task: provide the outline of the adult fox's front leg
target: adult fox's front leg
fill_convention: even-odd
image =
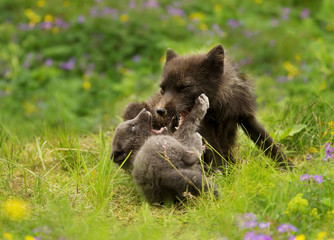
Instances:
[[[275,161],[277,162],[279,167],[285,168],[289,168],[294,167],[294,165],[286,156],[282,151],[274,142],[274,141],[269,134],[264,128],[257,120],[254,116],[249,116],[249,117],[241,119],[239,123],[242,128],[244,131],[258,147],[264,151],[265,155],[270,157]]]

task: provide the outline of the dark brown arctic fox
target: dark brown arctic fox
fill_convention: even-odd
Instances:
[[[218,45],[206,54],[202,54],[186,56],[179,56],[172,49],[167,50],[166,61],[163,71],[160,85],[161,91],[145,104],[150,105],[149,109],[155,114],[155,119],[156,127],[169,124],[176,126],[172,123],[176,117],[186,116],[194,105],[195,100],[201,93],[205,93],[208,97],[210,101],[210,107],[200,127],[199,132],[216,151],[206,151],[204,158],[206,162],[218,167],[229,162],[234,162],[233,151],[237,134],[237,129],[239,125],[249,137],[264,151],[266,155],[276,161],[278,165],[284,168],[293,166],[293,165],[275,143],[268,133],[256,119],[256,100],[253,91],[252,82],[243,74],[237,69],[225,55],[222,45]],[[139,103],[132,103],[126,109],[124,113],[124,119],[133,110],[138,107]]]
[[[184,193],[187,191],[193,195],[197,195],[203,190],[208,190],[209,184],[202,179],[203,173],[199,160],[202,154],[202,138],[196,131],[209,106],[209,99],[203,94],[196,99],[193,108],[189,114],[178,127],[173,136],[168,135],[156,134],[151,132],[151,113],[145,109],[140,112],[133,120],[126,121],[117,128],[114,137],[112,145],[113,149],[112,158],[119,163],[127,157],[132,149],[131,157],[127,159],[128,167],[132,167],[132,173],[133,179],[138,189],[150,203],[156,203],[173,202],[179,199],[181,200],[185,197]]]

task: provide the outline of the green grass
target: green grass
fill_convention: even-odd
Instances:
[[[98,134],[78,132],[71,129],[56,129],[46,128],[41,136],[23,138],[3,127],[1,136],[0,167],[1,172],[0,205],[13,198],[22,199],[29,204],[30,216],[19,221],[10,220],[2,207],[0,220],[0,234],[7,232],[14,235],[14,239],[21,239],[26,235],[39,236],[43,239],[57,239],[61,237],[68,239],[222,239],[241,239],[247,230],[238,229],[238,220],[244,213],[251,212],[255,214],[259,222],[271,222],[270,229],[263,232],[273,235],[275,239],[286,239],[284,234],[277,233],[276,228],[280,223],[290,223],[298,228],[297,234],[304,234],[309,239],[315,239],[319,232],[326,231],[328,236],[334,237],[333,220],[334,201],[332,195],[334,183],[334,175],[333,158],[327,162],[322,161],[324,154],[323,144],[332,140],[331,127],[318,119],[318,124],[310,125],[285,139],[287,152],[297,167],[291,172],[280,171],[255,145],[240,132],[240,138],[236,150],[238,161],[228,176],[217,173],[212,176],[221,194],[217,200],[209,194],[196,198],[191,198],[187,203],[170,206],[151,206],[144,202],[136,192],[131,176],[110,161],[110,147],[112,132],[100,130]],[[302,182],[299,177],[305,173],[324,176],[324,182],[320,184],[313,182]],[[301,192],[308,203],[306,207],[298,208],[298,202],[289,206],[289,202]],[[269,129],[279,129],[290,121],[286,116],[282,122],[265,121]],[[269,110],[260,112],[260,119],[270,119],[272,114],[278,119],[285,114],[281,112],[275,114]],[[312,146],[317,150],[312,161],[305,161],[307,150]],[[34,228],[41,231],[46,233],[33,233]],[[290,114],[295,116],[299,114],[296,109]],[[311,214],[315,207],[318,214]],[[308,110],[302,116],[308,115]],[[290,214],[285,214],[290,208]]]
[[[129,1],[68,1],[2,0],[0,4],[0,91],[0,239],[11,239],[6,233],[12,234],[14,239],[23,239],[27,236],[37,236],[43,239],[242,239],[248,230],[237,227],[241,217],[248,212],[255,214],[259,222],[271,222],[270,228],[262,231],[276,239],[288,239],[287,234],[277,234],[277,227],[282,223],[291,223],[299,229],[295,235],[305,234],[306,239],[334,239],[334,158],[324,162],[326,143],[333,143],[334,129],[334,72],[333,17],[334,5],[332,0],[306,1],[272,1],[226,0],[219,3],[215,1],[179,1],[161,0],[156,8],[139,7],[146,1],[135,0],[136,8],[129,8]],[[228,55],[235,58],[255,80],[259,119],[297,167],[291,172],[280,171],[240,130],[236,151],[238,162],[227,176],[217,173],[211,176],[218,188],[220,195],[216,200],[209,194],[189,199],[186,203],[169,206],[149,205],[138,195],[130,175],[110,161],[110,145],[114,129],[119,122],[122,110],[127,103],[134,100],[145,100],[158,89],[164,53],[169,46],[181,55],[208,50],[218,43],[223,45]],[[51,30],[42,28],[39,21],[32,29],[22,29],[22,25],[31,22],[27,9],[31,9],[43,21],[48,14],[53,17],[52,27],[56,27],[56,18],[61,18],[70,25]],[[324,179],[323,183],[300,181],[302,174],[321,175]],[[96,9],[101,13],[105,7],[116,9],[118,16],[105,15],[93,16],[90,11]],[[10,209],[17,213],[29,212],[25,219],[13,220],[7,214]],[[73,70],[63,70],[60,65],[73,57],[77,58]],[[26,209],[5,205],[18,198],[28,205]],[[168,11],[171,6],[185,12],[178,17]],[[327,238],[317,238],[318,232],[327,232]],[[85,23],[78,23],[78,16],[85,16]],[[304,18],[300,15],[309,8],[309,15]],[[235,28],[231,24],[232,19],[240,25]],[[306,161],[307,154],[312,154],[312,161]],[[120,19],[125,14],[129,17],[126,22]],[[52,59],[53,65],[47,66],[46,61]],[[37,2],[45,2],[45,6],[38,6]]]

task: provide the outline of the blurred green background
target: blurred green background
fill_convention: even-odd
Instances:
[[[269,104],[271,109],[286,109],[285,117],[289,115],[290,108],[304,109],[321,97],[333,105],[334,33],[334,0],[287,0],[275,1],[255,0],[195,1],[185,0],[176,1],[136,0],[114,1],[100,0],[0,0],[0,124],[30,132],[40,131],[42,125],[54,127],[66,125],[80,129],[91,131],[97,130],[100,126],[107,127],[118,123],[121,112],[126,103],[135,100],[145,100],[158,88],[166,47],[172,48],[181,54],[206,51],[220,42],[240,66],[256,80],[256,89],[260,108]],[[326,112],[328,105],[319,106],[320,111]],[[294,120],[299,116],[289,116]]]

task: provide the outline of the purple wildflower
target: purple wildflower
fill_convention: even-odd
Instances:
[[[308,8],[307,8],[303,9],[303,10],[300,14],[300,18],[303,19],[305,19],[309,17],[310,13],[310,9]]]
[[[185,14],[184,10],[180,8],[176,8],[170,5],[169,4],[166,8],[168,13],[173,16],[184,16]]]
[[[319,175],[314,175],[313,179],[317,182],[319,183],[317,184],[321,184],[323,181],[323,176]]]
[[[248,39],[253,37],[254,35],[255,34],[250,31],[247,30],[243,31],[243,32],[246,37],[247,39],[248,37]]]
[[[158,1],[154,0],[149,0],[144,3],[144,7],[149,8],[158,8],[159,6],[159,5]]]
[[[289,232],[293,231],[291,232],[295,232],[299,230],[294,226],[290,224],[282,223],[284,224],[280,224],[277,228],[277,231],[281,233]]]
[[[2,72],[2,74],[1,72],[2,77],[6,77],[9,72],[10,72],[9,68],[5,68]]]
[[[97,17],[98,13],[98,10],[96,6],[92,6],[94,7],[91,7],[90,12],[90,16],[93,17]]]
[[[138,55],[134,55],[132,58],[132,61],[135,62],[139,62],[141,60],[141,56],[137,54]]]
[[[48,234],[52,233],[53,230],[49,227],[47,226],[40,226],[42,227],[38,227],[34,229],[33,228],[33,233],[43,233]]]
[[[135,0],[130,0],[129,5],[128,3],[128,7],[131,9],[134,9],[136,6]]]
[[[245,213],[241,218],[240,216],[239,223],[240,224],[238,224],[241,229],[251,229],[256,227],[258,223],[256,220],[256,216],[252,213]]]
[[[280,76],[276,78],[277,81],[281,83],[287,82],[288,80],[286,76]]]
[[[272,237],[268,235],[263,234],[259,234],[255,236],[254,240],[272,240]]]
[[[270,40],[269,45],[271,47],[275,46],[276,44],[276,40]]]
[[[46,65],[44,66],[51,67],[53,64],[53,60],[51,58],[47,58],[49,59],[46,59],[44,63]]]
[[[289,17],[291,10],[289,7],[286,7],[282,9],[281,19],[282,18],[284,20],[288,20],[289,18]]]
[[[67,29],[69,27],[69,23],[65,22],[61,17],[57,17],[55,21],[56,26],[58,26],[60,28]]]
[[[332,146],[331,148],[331,143],[326,143],[324,147],[326,151],[326,154],[324,158],[323,159],[324,161],[328,161],[328,159],[332,159],[330,158],[334,159],[334,155],[333,154],[334,149]]]
[[[102,15],[105,16],[111,15],[112,17],[117,18],[118,16],[118,10],[113,8],[105,7],[103,7],[102,10]]]
[[[90,63],[89,65],[88,63],[88,66],[85,72],[86,75],[91,75],[91,74],[95,68],[95,64],[94,63]]]
[[[273,27],[277,27],[279,24],[279,20],[277,19],[273,19],[271,20],[271,24]]]
[[[247,232],[244,237],[243,240],[272,240],[271,236],[263,234],[255,234],[255,232]]]
[[[242,67],[246,65],[251,64],[252,60],[252,58],[250,57],[242,59],[239,61],[239,65]]]
[[[312,179],[312,175],[307,174],[303,174],[300,178],[300,181],[306,181],[310,179],[311,177]]]
[[[34,57],[34,54],[31,52],[27,54],[25,61],[23,64],[24,69],[25,68],[29,68],[31,65],[32,61]]]
[[[246,232],[246,234],[244,236],[243,240],[250,240],[254,239],[255,235],[256,236],[255,232]]]
[[[234,19],[229,19],[227,23],[227,25],[231,27],[233,29],[239,28],[238,27],[242,24],[240,22]]]
[[[75,62],[76,62],[75,58],[71,58],[68,62],[61,62],[59,66],[60,66],[61,69],[66,70],[68,71],[73,69],[75,66]]]
[[[187,29],[192,32],[193,32],[197,29],[195,27],[192,23],[188,23],[190,24],[187,24]]]
[[[250,213],[245,213],[244,216],[245,219],[251,221],[255,221],[256,219],[256,217],[253,213],[249,212]]]
[[[23,24],[18,24],[17,27],[18,29],[23,30],[28,30],[33,28],[33,27],[26,23],[21,23]]]
[[[52,27],[52,22],[42,22],[40,26],[41,30],[42,29],[50,30]]]
[[[259,228],[262,229],[269,228],[270,224],[270,222],[262,222],[260,223],[259,224]]]
[[[312,161],[313,157],[312,154],[307,154],[306,159],[308,161]]]
[[[212,29],[219,35],[222,36],[225,34],[217,23],[215,23],[212,25]]]
[[[296,238],[296,236],[292,236],[287,240],[295,240]]]
[[[78,23],[80,23],[81,24],[85,22],[85,16],[81,15],[80,16],[79,15],[77,19]]]

